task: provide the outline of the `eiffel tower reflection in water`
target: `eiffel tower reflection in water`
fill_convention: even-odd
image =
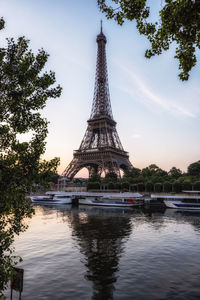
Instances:
[[[80,207],[76,214],[74,213],[70,215],[68,220],[71,224],[73,238],[75,238],[80,247],[80,251],[85,256],[84,263],[87,270],[85,278],[93,283],[93,294],[92,299],[98,300],[107,299],[114,299],[113,294],[115,290],[115,285],[117,281],[117,273],[119,270],[119,261],[124,249],[124,245],[132,231],[131,218],[132,213],[131,210],[126,210],[119,208],[116,209],[99,207]]]
[[[46,299],[50,300],[61,299],[85,299],[102,300],[125,299],[166,300],[171,299],[175,300],[182,299],[199,299],[200,292],[199,279],[200,218],[197,212],[185,212],[170,210],[161,211],[155,210],[140,210],[133,209],[80,206],[76,208],[67,205],[59,206],[36,206],[36,213],[31,222],[29,231],[16,239],[16,249],[24,259],[21,266],[25,271],[23,299]],[[185,274],[189,274],[187,281],[183,281],[185,278]]]

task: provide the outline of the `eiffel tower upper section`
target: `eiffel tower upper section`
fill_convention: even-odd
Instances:
[[[101,31],[96,40],[98,45],[97,56],[96,71],[95,86],[93,102],[91,114],[90,119],[100,118],[105,117],[112,119],[113,119],[112,111],[111,107],[109,90],[108,81],[107,69],[106,56],[106,51],[105,46],[107,41],[105,36],[102,31],[102,24],[101,26]]]
[[[96,40],[98,45],[96,69],[95,84],[94,94],[92,108],[90,118],[88,121],[88,123],[92,128],[98,121],[100,126],[104,126],[107,122],[106,130],[108,131],[104,131],[103,128],[99,128],[96,132],[93,129],[93,134],[91,134],[90,130],[87,130],[83,140],[80,146],[80,150],[86,149],[108,147],[112,147],[123,151],[123,148],[116,130],[115,129],[116,123],[113,118],[112,110],[111,106],[109,89],[107,69],[106,56],[106,38],[102,31],[102,23],[101,26],[101,31]],[[99,134],[100,130],[101,132],[100,136]]]
[[[87,121],[88,125],[85,134],[78,150],[74,151],[74,158],[62,174],[68,178],[73,178],[76,173],[81,169],[85,167],[88,169],[90,176],[95,173],[101,174],[102,172],[106,173],[113,172],[120,176],[120,169],[124,170],[132,168],[132,166],[129,160],[128,153],[123,148],[116,129],[116,123],[113,118],[110,99],[107,70],[106,55],[106,38],[102,30],[102,23],[101,25],[101,30],[97,37],[96,41],[98,46],[97,53],[96,75],[95,80],[95,85],[93,101],[91,113],[89,120]]]

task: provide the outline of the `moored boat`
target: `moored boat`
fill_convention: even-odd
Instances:
[[[100,206],[122,207],[131,207],[140,206],[144,204],[142,196],[137,194],[138,195],[132,196],[134,195],[118,194],[110,194],[110,196],[107,192],[106,194],[102,194],[97,196],[92,195],[94,194],[90,194],[83,196],[82,195],[79,199],[79,204],[89,205]]]
[[[45,195],[41,196],[30,196],[31,200],[36,203],[47,204],[72,204],[70,203],[89,205],[103,206],[122,207],[127,207],[140,206],[144,204],[144,200],[142,195],[138,193],[104,193],[82,192],[68,192],[48,191]]]
[[[163,201],[168,208],[180,209],[187,210],[200,210],[200,191],[183,191],[183,193],[178,195],[154,195],[150,197],[153,199],[158,199],[163,200]]]
[[[45,194],[47,195],[39,196],[30,196],[30,198],[32,201],[32,202],[40,204],[70,204],[72,203],[72,199],[71,195],[61,194]]]

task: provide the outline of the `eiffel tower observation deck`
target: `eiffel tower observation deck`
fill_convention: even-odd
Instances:
[[[123,148],[116,129],[116,123],[113,118],[110,99],[107,70],[106,55],[106,37],[103,33],[102,28],[102,22],[101,25],[101,30],[97,37],[96,41],[98,46],[97,53],[96,73],[94,94],[92,108],[86,131],[82,141],[78,150],[74,150],[73,159],[61,175],[71,180],[82,168],[87,168],[90,176],[94,174],[105,174],[113,172],[120,178],[120,170],[124,171],[132,168],[128,154]]]

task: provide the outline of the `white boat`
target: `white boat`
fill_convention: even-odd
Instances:
[[[183,191],[183,193],[178,195],[155,195],[151,196],[152,199],[163,200],[163,201],[168,208],[180,209],[185,210],[200,210],[200,191]]]
[[[106,193],[72,192],[66,192],[52,191],[48,191],[45,195],[41,196],[30,196],[31,200],[36,203],[47,204],[69,204],[74,203],[90,205],[106,206],[119,207],[128,207],[139,206],[143,205],[144,201],[142,195],[138,193]]]
[[[30,196],[30,198],[34,203],[47,204],[70,204],[72,203],[72,199],[71,195],[65,194],[63,193],[55,194],[51,193],[53,194],[46,194],[42,196]]]
[[[134,195],[136,196],[123,194],[118,193],[114,194],[107,194],[109,193],[103,194],[103,193],[99,195],[96,195],[90,194],[83,196],[82,195],[79,199],[79,204],[88,205],[101,206],[120,207],[132,207],[139,206],[143,205],[143,197],[142,199],[141,195]]]

